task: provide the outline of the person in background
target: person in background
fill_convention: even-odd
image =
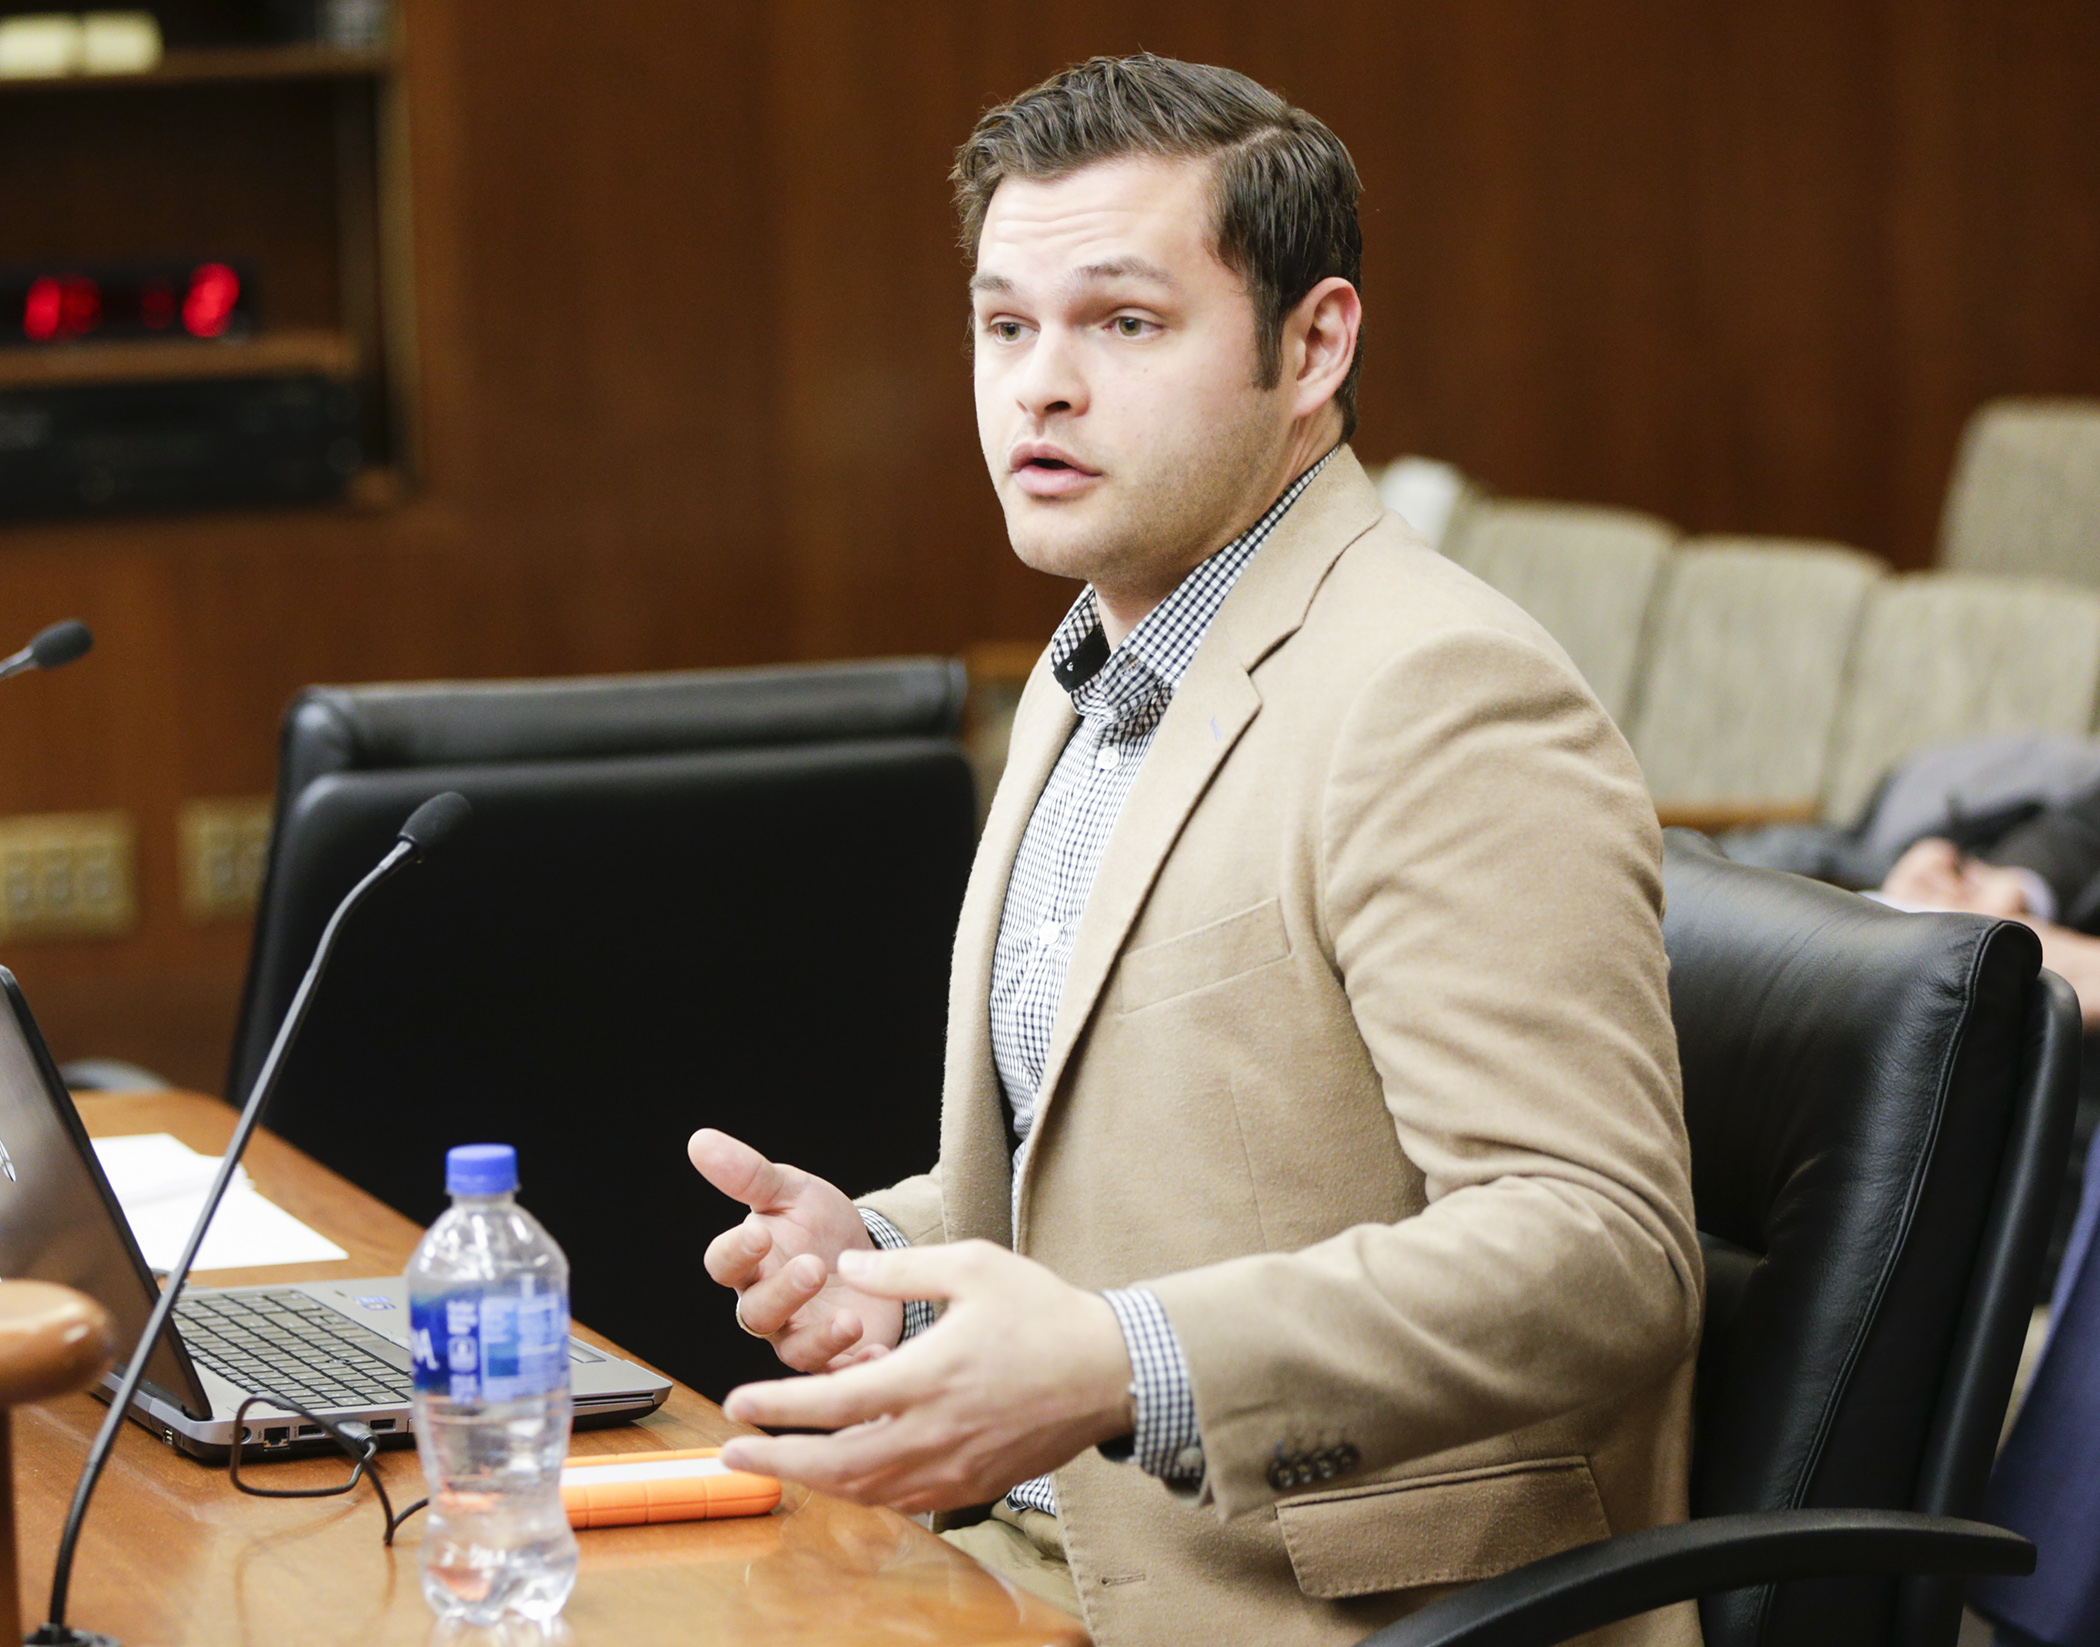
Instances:
[[[2066,979],[2078,994],[2083,1023],[2088,1035],[2100,1028],[2100,938],[2090,928],[2100,924],[2100,788],[2066,803],[2047,809],[1992,844],[1986,857],[1965,853],[1945,837],[1930,836],[1913,843],[1898,860],[1879,890],[1893,902],[1917,909],[1959,911],[2020,920],[2033,927],[2043,941],[2044,964]]]
[[[1704,1294],[1660,926],[1660,830],[1631,753],[1564,653],[1536,623],[1387,514],[1352,451],[1360,312],[1356,170],[1328,129],[1238,73],[1147,56],[1085,62],[986,115],[958,156],[981,447],[1022,561],[1085,585],[1029,680],[967,893],[955,952],[938,1169],[861,1200],[710,1129],[692,1138],[694,1166],[750,1213],[707,1247],[707,1272],[737,1293],[737,1320],[810,1377],[741,1387],[724,1404],[734,1419],[809,1432],[732,1439],[724,1461],[909,1512],[969,1512],[948,1536],[1015,1580],[1082,1616],[1100,1647],[1342,1644],[1468,1580],[1685,1512],[1691,1383]],[[1692,1647],[1698,1615],[1687,1605],[1628,1622],[1610,1641]]]

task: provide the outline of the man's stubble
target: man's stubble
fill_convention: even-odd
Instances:
[[[1274,475],[1288,436],[1266,394],[1257,391],[1231,401],[1222,413],[1170,452],[1155,452],[1136,474],[1122,464],[1108,470],[1112,487],[1104,499],[1115,507],[1061,521],[1033,499],[1006,509],[1011,547],[1030,569],[1111,589],[1143,585],[1162,599],[1190,570],[1248,529],[1291,477]]]

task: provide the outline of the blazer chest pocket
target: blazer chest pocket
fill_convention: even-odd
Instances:
[[[1479,1581],[1568,1548],[1609,1537],[1609,1525],[1586,1458],[1569,1456],[1303,1495],[1278,1502],[1278,1520],[1298,1584],[1307,1596],[1330,1599]]]
[[[1118,963],[1117,1009],[1125,1014],[1228,980],[1288,956],[1291,946],[1278,899],[1273,898],[1193,930],[1127,952]]]

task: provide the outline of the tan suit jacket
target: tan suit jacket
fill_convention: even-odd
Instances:
[[[1064,1537],[1091,1629],[1100,1644],[1342,1643],[1459,1585],[1574,1544],[1684,1516],[1691,1376],[1703,1297],[1660,922],[1659,829],[1632,754],[1559,647],[1523,612],[1432,550],[1388,512],[1346,448],[1299,499],[1230,593],[1163,720],[1112,837],[1078,930],[1014,1217],[1005,1115],[988,1034],[989,974],[1007,881],[1028,817],[1075,720],[1067,697],[1040,663],[1027,688],[963,909],[954,963],[939,1169],[867,1199],[917,1243],[987,1237],[1090,1289],[1145,1283],[1161,1298],[1190,1365],[1208,1474],[1194,1496],[1088,1452],[1056,1474]],[[1621,1629],[1614,1641],[1696,1643],[1689,1606]]]

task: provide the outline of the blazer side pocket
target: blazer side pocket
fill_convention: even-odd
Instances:
[[[1231,978],[1290,955],[1290,942],[1278,899],[1271,898],[1244,910],[1179,935],[1126,952],[1117,964],[1117,1010],[1126,1014]]]
[[[1478,1581],[1573,1546],[1608,1537],[1610,1529],[1588,1462],[1578,1455],[1309,1494],[1277,1503],[1278,1520],[1299,1587],[1307,1596],[1329,1599]]]

